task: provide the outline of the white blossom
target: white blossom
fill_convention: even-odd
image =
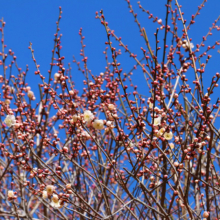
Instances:
[[[163,135],[165,131],[165,128],[161,128],[157,133],[156,136],[159,137]]]
[[[29,90],[27,94],[28,98],[32,99],[34,97],[34,93],[33,92]]]
[[[174,149],[174,144],[173,143],[169,143],[170,148],[173,149]]]
[[[4,121],[5,124],[9,127],[13,126],[14,124],[15,126],[16,120],[14,115],[7,115]]]
[[[93,123],[93,127],[96,129],[101,130],[104,128],[104,122],[105,121],[101,120],[96,119]]]
[[[52,185],[48,185],[47,184],[46,189],[48,195],[52,195],[54,191],[54,186]]]
[[[25,173],[20,173],[20,177],[22,181],[26,181],[26,177]]]
[[[194,48],[194,44],[192,43],[190,43],[191,50],[192,49]]]
[[[58,73],[56,73],[54,74],[54,78],[57,82],[59,80],[60,76],[60,74]]]
[[[115,105],[113,104],[108,104],[108,109],[112,111],[113,110],[115,110]]]
[[[90,110],[86,110],[85,112],[84,110],[84,120],[87,122],[91,122],[89,121],[93,120],[94,116]]]
[[[57,195],[55,194],[53,194],[52,201],[51,202],[51,206],[55,208],[60,208],[61,207],[59,199]]]
[[[155,126],[162,124],[161,123],[161,116],[156,117],[155,115],[154,120],[152,119],[153,122]]]
[[[161,26],[162,22],[162,19],[158,19],[157,21],[159,25],[160,24]]]
[[[149,102],[149,108],[152,109],[153,107],[153,103],[151,102]]]
[[[170,130],[170,132],[165,132],[164,134],[164,138],[167,140],[171,140],[173,138],[173,134]]]
[[[85,138],[87,140],[91,138],[91,137],[87,131],[83,130],[81,134],[83,138]]]
[[[9,99],[5,99],[5,103],[6,105],[10,105],[11,101]]]
[[[78,117],[77,116],[76,114],[72,116],[72,118],[73,122],[77,122]]]
[[[12,190],[8,190],[8,196],[9,198],[13,198],[14,196],[14,192]]]
[[[46,190],[44,190],[42,194],[43,198],[46,199],[48,198],[48,194]]]
[[[194,48],[194,44],[190,42],[189,44],[187,40],[184,40],[182,43],[182,47],[186,49],[190,49],[189,48],[193,49]]]

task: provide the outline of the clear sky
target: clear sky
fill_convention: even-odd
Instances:
[[[31,56],[30,50],[28,50],[29,42],[32,42],[37,62],[40,66],[41,71],[47,73],[51,59],[51,51],[53,47],[53,42],[59,10],[60,5],[63,12],[60,25],[62,36],[62,55],[65,56],[65,61],[66,69],[69,61],[73,68],[73,78],[76,82],[76,88],[79,84],[78,90],[82,85],[76,66],[72,62],[73,54],[78,60],[82,60],[79,55],[80,49],[80,38],[78,34],[80,27],[82,27],[85,40],[86,47],[85,51],[88,58],[88,66],[94,74],[104,71],[105,63],[103,52],[105,48],[106,35],[103,27],[98,19],[95,19],[95,12],[103,8],[106,19],[109,23],[110,28],[115,30],[116,35],[122,37],[122,41],[126,44],[132,52],[138,55],[138,59],[142,58],[141,46],[145,47],[144,41],[141,37],[137,26],[128,8],[126,0],[72,0],[49,0],[45,1],[41,0],[0,0],[0,17],[3,17],[6,22],[5,33],[5,42],[7,49],[11,48],[17,57],[18,64],[24,71],[27,63],[30,68],[28,78],[29,82],[32,87],[37,89],[37,81],[39,77],[33,74],[35,70]],[[208,0],[201,12],[200,16],[196,17],[196,23],[192,26],[192,30],[188,31],[194,45],[201,42],[203,36],[207,33],[209,28],[213,22],[219,15],[220,0]],[[136,0],[130,0],[136,14],[138,12],[138,18],[142,25],[146,30],[153,49],[155,46],[155,38],[153,34],[159,25],[148,19],[148,15],[139,9]],[[164,5],[166,1],[162,0],[152,1],[154,0],[142,0],[141,3],[145,9],[149,10],[151,13],[164,21],[165,17],[165,9]],[[198,5],[203,2],[199,0],[179,0],[179,4],[183,5],[182,9],[185,19],[190,20],[192,14],[196,13]],[[219,70],[219,64],[220,54],[216,52],[220,48],[216,48],[212,53],[213,57],[209,63],[205,78],[210,79],[210,74],[213,75]],[[129,71],[135,63],[124,53],[120,59],[124,71]],[[139,83],[144,79],[142,72],[136,71],[134,80],[143,92],[146,87],[146,83]],[[209,37],[207,42],[211,45],[220,38],[220,33],[215,30],[212,36]],[[162,44],[164,33],[160,33],[159,38]],[[179,22],[180,30],[182,30],[182,26]],[[171,41],[168,41],[169,46]],[[207,80],[208,84],[211,83]],[[118,45],[115,45],[118,49]]]

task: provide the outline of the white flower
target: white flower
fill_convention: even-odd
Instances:
[[[154,121],[152,118],[152,120],[155,126],[162,124],[161,123],[161,116],[157,116],[159,117],[154,117]]]
[[[28,98],[32,99],[34,97],[34,93],[33,92],[29,90],[27,94]]]
[[[91,138],[91,137],[87,131],[83,130],[81,134],[83,138],[85,138],[87,140]]]
[[[171,149],[174,149],[174,145],[175,144],[171,143],[169,145]]]
[[[9,127],[13,126],[16,122],[15,116],[13,115],[7,115],[4,121],[5,124]]]
[[[148,98],[147,104],[148,104],[150,109],[154,108],[153,107],[153,103],[152,103],[150,98]]]
[[[26,181],[26,177],[25,173],[20,173],[20,177],[22,181]]]
[[[48,194],[47,191],[44,190],[42,195],[44,199],[47,199],[48,198]]]
[[[58,73],[56,73],[54,74],[54,78],[57,82],[59,80],[60,76],[60,74]]]
[[[97,119],[92,123],[94,124],[92,124],[94,128],[100,130],[104,128],[104,124],[103,120],[99,120]]]
[[[59,199],[57,195],[55,194],[53,194],[52,201],[51,202],[51,206],[56,208],[60,208],[61,207]]]
[[[192,43],[190,43],[191,50],[192,49],[194,48],[194,44]]]
[[[78,121],[77,120],[78,118],[76,114],[72,116],[72,120],[74,123]]]
[[[149,108],[152,109],[153,107],[153,103],[151,102],[149,102]]]
[[[113,110],[115,110],[115,105],[113,104],[108,104],[108,109],[112,111]]]
[[[94,116],[90,110],[86,110],[85,112],[84,110],[84,119],[86,122],[90,122],[94,117]]]
[[[159,25],[160,24],[161,26],[162,22],[162,19],[158,19],[157,21]]]
[[[157,132],[156,137],[159,137],[163,135],[165,131],[165,128],[162,128]]]
[[[107,127],[110,127],[108,128],[113,129],[115,127],[113,123],[114,122],[108,121],[106,123]]]
[[[46,189],[48,195],[52,195],[54,191],[54,186],[52,185],[48,185],[47,184]]]
[[[135,147],[135,145],[131,140],[128,145],[128,146],[132,148],[133,147]]]
[[[189,44],[187,40],[183,40],[182,45],[183,48],[187,49],[191,48],[192,50],[194,48],[194,44],[190,42]]]
[[[112,124],[111,121],[107,121],[106,124],[109,128]]]
[[[155,179],[155,177],[154,176],[150,176],[150,178],[149,178],[152,183]]]
[[[173,137],[173,133],[170,131],[169,133],[167,132],[164,133],[164,138],[167,140],[171,140]]]
[[[8,190],[8,196],[9,198],[13,198],[14,196],[14,192],[12,190]]]
[[[8,99],[6,99],[5,102],[6,105],[10,105],[11,101]]]

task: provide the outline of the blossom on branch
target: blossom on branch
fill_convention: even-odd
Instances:
[[[15,116],[13,115],[7,115],[4,121],[5,124],[9,127],[14,126],[16,122]]]
[[[165,132],[164,134],[164,138],[167,140],[171,140],[173,138],[173,134],[170,130],[170,132]]]
[[[54,191],[54,186],[52,185],[48,185],[47,184],[46,189],[48,195],[52,195]]]
[[[61,208],[60,200],[59,199],[58,195],[54,194],[53,195],[51,203],[51,206],[55,208]]]
[[[91,122],[93,120],[94,116],[90,110],[86,110],[85,112],[84,110],[84,120],[87,122]]]
[[[8,190],[8,198],[12,199],[14,196],[14,191],[12,190]]]
[[[182,43],[182,47],[186,49],[187,51],[189,48],[193,49],[194,48],[194,44],[190,42],[189,44],[187,40],[184,40]]]
[[[93,123],[94,124],[92,124],[94,128],[98,130],[102,130],[104,127],[104,122],[105,121],[101,120],[96,119]]]
[[[42,194],[42,196],[45,200],[46,199],[48,198],[48,194],[47,191],[44,190]]]
[[[152,119],[153,124],[156,126],[161,124],[161,116],[157,116],[159,117],[154,117],[154,119]]]

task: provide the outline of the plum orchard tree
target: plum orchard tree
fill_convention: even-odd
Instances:
[[[60,8],[50,66],[47,77],[43,75],[35,58],[31,42],[29,48],[36,67],[35,73],[41,82],[39,86],[39,101],[35,97],[37,91],[32,91],[26,79],[28,68],[22,72],[18,65],[13,51],[6,49],[4,34],[5,21],[1,20],[1,38],[2,48],[0,64],[3,68],[1,78],[1,126],[0,191],[0,216],[5,219],[116,219],[220,219],[219,132],[214,125],[219,113],[219,100],[211,100],[212,94],[218,86],[219,73],[213,73],[210,79],[210,86],[205,88],[203,77],[212,52],[219,40],[210,45],[205,45],[207,37],[216,29],[220,29],[217,25],[218,19],[214,21],[207,34],[195,48],[187,32],[193,25],[206,1],[204,0],[189,22],[184,20],[183,13],[177,0],[168,0],[165,6],[166,14],[165,21],[156,17],[138,3],[140,10],[153,22],[157,23],[156,33],[147,33],[155,35],[155,50],[148,40],[146,29],[141,26],[129,0],[127,0],[128,7],[139,29],[141,37],[147,42],[140,48],[143,53],[143,58],[137,57],[114,31],[107,22],[103,11],[96,12],[96,17],[101,23],[106,33],[104,56],[106,60],[106,68],[99,74],[93,75],[87,65],[87,59],[84,49],[84,37],[80,28],[82,62],[74,61],[84,78],[84,87],[81,92],[76,90],[71,74],[71,65],[64,66],[65,58],[62,53],[61,36],[59,26],[62,12]],[[141,94],[133,83],[131,74],[136,72],[144,75],[147,83],[146,94]],[[123,51],[123,56],[129,55],[137,63],[130,72],[125,72],[118,61]],[[165,35],[159,48],[158,33]],[[159,51],[162,55],[159,60]]]

